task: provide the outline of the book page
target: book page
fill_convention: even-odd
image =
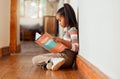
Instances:
[[[46,33],[44,34],[37,39],[36,42],[38,44],[49,51],[49,52],[56,53],[62,52],[65,48],[68,48],[66,46],[61,43],[59,43],[55,42],[53,38],[50,34]]]
[[[36,40],[42,36],[40,33],[36,32],[35,36],[35,40]]]

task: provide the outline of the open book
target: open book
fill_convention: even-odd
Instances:
[[[41,46],[49,51],[49,52],[56,53],[62,52],[65,48],[67,48],[64,44],[55,42],[53,39],[53,36],[52,36],[46,32],[45,34],[41,35],[38,33],[36,33],[36,37],[35,40],[36,38],[35,42]]]

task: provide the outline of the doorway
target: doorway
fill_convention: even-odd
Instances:
[[[17,28],[18,26],[17,27],[17,22],[18,20],[17,15],[15,16],[16,15],[14,14],[19,14],[17,13],[18,5],[21,5],[20,2],[17,2],[18,0],[11,0],[11,5],[12,3],[11,8],[12,6],[11,11],[11,15],[12,13],[11,17],[14,17],[16,17],[11,19],[11,24],[12,24],[10,36],[11,36],[10,43],[10,48],[12,53],[15,53],[18,49],[20,45],[21,46],[22,46],[21,44],[26,43],[24,42],[28,43],[32,41],[33,43],[35,40],[35,33],[38,32],[42,34],[44,33],[43,17],[46,16],[55,16],[55,12],[57,11],[53,11],[54,9],[53,10],[54,6],[56,9],[54,10],[57,10],[57,7],[55,6],[58,6],[59,2],[58,0],[54,0],[54,3],[49,1],[50,0],[34,0],[34,1],[38,1],[36,2],[32,2],[33,0],[20,0],[21,1],[25,2],[25,3],[24,4],[24,15],[23,13],[20,13],[20,19],[19,17],[20,22],[19,26],[20,26],[20,33],[19,32],[20,37],[18,40],[17,34],[17,30],[18,30]],[[30,15],[25,15],[28,13],[30,13],[28,9],[25,13],[25,10],[29,7],[30,3],[33,7],[33,3],[36,3],[36,5],[40,4],[45,2],[46,1],[46,13],[42,13],[39,11],[44,11],[42,10],[41,9],[41,5],[38,6],[39,9],[38,10],[39,14],[38,12],[38,16],[37,17],[31,14]],[[20,39],[20,44],[18,47],[18,44],[19,42],[18,42]],[[51,10],[52,11],[48,11],[47,8]],[[53,9],[50,9],[50,5],[51,7]],[[24,47],[21,47],[21,51],[22,49]],[[16,12],[16,13],[14,12],[15,10]],[[32,15],[31,17],[29,16]],[[14,22],[12,21],[15,20]],[[14,24],[14,29],[13,27]],[[25,1],[27,1],[26,3]],[[45,9],[44,7],[43,9]],[[36,9],[35,11],[37,11]],[[26,18],[24,17],[26,16]],[[13,32],[14,30],[14,34]],[[16,8],[13,8],[14,7]],[[21,15],[22,14],[22,17]]]

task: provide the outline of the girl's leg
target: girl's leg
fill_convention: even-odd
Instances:
[[[48,63],[48,61],[52,58],[58,58],[62,56],[58,53],[57,54],[51,53],[47,53],[49,54],[44,54],[36,56],[35,55],[32,59],[32,63],[35,65],[36,65],[40,66],[41,64]]]
[[[52,53],[44,54],[33,57],[32,61],[33,63],[33,64],[37,65],[41,65],[42,62],[42,64],[45,63],[47,64],[48,62],[47,69],[56,70],[57,70],[61,67],[65,68],[70,67],[73,65],[76,55],[76,53],[68,49],[67,49],[62,52],[56,54]],[[50,61],[51,64],[48,63],[49,59],[51,62]]]
[[[72,67],[74,62],[76,58],[77,53],[70,50],[71,49],[67,49],[61,52],[61,56],[65,59],[65,63],[60,67],[65,68]]]
[[[32,58],[32,62],[34,65],[38,65],[43,62],[46,62],[52,57],[48,55],[52,55],[52,53],[48,53],[50,54],[44,54],[35,56]]]
[[[47,63],[46,68],[52,70],[57,70],[65,63],[65,59],[61,57],[54,57],[50,59],[49,63]]]
[[[65,68],[72,67],[73,64],[75,60],[77,53],[74,52],[68,49],[65,50],[59,53],[58,57],[53,57],[51,58],[49,63],[47,65],[47,69],[54,70],[58,70],[60,67]]]

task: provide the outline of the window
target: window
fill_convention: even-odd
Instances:
[[[43,17],[43,14],[45,14],[45,8],[44,10],[45,6],[46,0],[20,0],[20,15],[21,17],[34,18],[39,18]]]

